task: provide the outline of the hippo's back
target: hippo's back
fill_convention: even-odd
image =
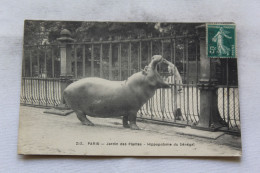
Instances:
[[[69,107],[73,109],[74,110],[84,110],[88,109],[88,106],[95,104],[100,100],[111,97],[113,95],[117,92],[118,92],[119,88],[122,88],[123,82],[119,81],[110,81],[105,79],[99,78],[86,78],[79,80],[69,85],[64,91],[64,98]]]

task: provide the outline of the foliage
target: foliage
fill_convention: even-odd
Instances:
[[[32,57],[32,66],[37,66],[39,73],[47,73],[47,76],[51,76],[52,70],[52,56],[55,60],[55,64],[59,62],[59,50],[57,46],[41,46],[51,44],[57,45],[61,30],[67,29],[71,32],[71,36],[75,41],[77,43],[87,42],[91,40],[115,40],[120,38],[121,40],[138,38],[155,37],[174,35],[178,36],[186,34],[188,35],[195,34],[196,30],[195,28],[199,23],[186,24],[182,23],[161,23],[115,22],[96,22],[64,21],[25,21],[24,40],[24,45],[42,45],[40,46],[26,47],[24,52],[25,64],[26,67],[30,67],[30,57]],[[139,43],[132,43],[131,54],[131,73],[138,71],[148,63],[151,56],[150,42],[146,42],[142,44],[142,60],[140,68],[137,62]],[[98,70],[99,64],[103,63],[104,74],[108,75],[109,61],[109,44],[103,45],[103,58],[102,62],[99,62],[100,51],[99,46],[94,48],[95,70]],[[127,44],[122,44],[121,57],[121,65],[123,78],[127,78],[129,65],[128,57],[129,45]],[[176,39],[175,44],[176,42],[176,66],[183,72],[184,39]],[[112,68],[113,72],[117,73],[118,65],[118,44],[112,44]],[[90,75],[90,65],[91,49],[90,45],[85,45],[86,75]],[[81,67],[78,67],[78,73],[82,75],[83,46],[78,44],[76,57]],[[166,59],[170,60],[171,52],[170,43],[166,42],[164,45],[164,50],[163,54]],[[154,41],[152,51],[153,54],[161,54],[161,41]],[[189,48],[189,52],[195,52],[195,48],[194,44],[190,44]],[[195,60],[195,55],[190,55],[190,60]],[[30,74],[30,68],[26,68],[26,74]],[[189,43],[194,42],[194,38],[189,39]],[[39,68],[37,64],[37,57],[39,57]],[[59,69],[59,65],[55,65],[55,69]],[[36,71],[33,68],[32,71]],[[72,51],[73,56],[74,58],[74,54]]]
[[[197,23],[190,24],[176,23],[140,23],[134,22],[130,23],[118,22],[98,22],[62,21],[25,21],[24,40],[25,45],[29,45],[42,44],[44,40],[48,40],[48,43],[56,43],[58,38],[60,37],[60,31],[63,29],[67,29],[72,33],[72,38],[79,42],[83,42],[91,40],[91,39],[98,40],[101,38],[104,40],[108,40],[109,38],[114,39],[121,37],[121,39],[142,37],[151,36],[156,37],[162,35],[167,35],[174,34],[178,35],[189,34],[194,34],[195,30],[195,26],[201,25]]]

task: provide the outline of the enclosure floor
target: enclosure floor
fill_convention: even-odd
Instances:
[[[188,127],[184,128],[140,122],[137,123],[141,130],[137,131],[123,128],[121,119],[115,119],[89,118],[96,126],[86,126],[81,124],[74,113],[67,116],[61,116],[43,113],[45,109],[22,106],[20,108],[20,124],[18,144],[18,154],[40,154],[63,155],[133,155],[137,152],[142,156],[164,155],[167,156],[241,156],[241,141],[240,137],[233,136],[225,134],[216,139],[207,139],[194,136],[182,135],[179,132],[187,130]],[[119,148],[112,146],[107,146],[108,142],[142,143],[144,148],[138,150],[138,146],[132,147]],[[179,146],[169,148],[169,147],[148,146],[148,143],[161,143],[159,142],[170,143],[177,143]],[[99,142],[99,146],[88,145],[92,142]],[[183,143],[187,143],[193,146],[180,146]],[[84,145],[76,145],[77,142],[82,142]]]

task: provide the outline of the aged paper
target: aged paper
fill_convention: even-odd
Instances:
[[[87,155],[110,156],[241,156],[240,118],[239,105],[237,66],[236,28],[234,23],[143,23],[59,21],[40,21],[26,20],[24,28],[24,48],[23,57],[20,117],[18,147],[18,154],[31,155]]]

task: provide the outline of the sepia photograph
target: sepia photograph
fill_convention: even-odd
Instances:
[[[36,20],[24,20],[23,56],[22,67],[20,102],[18,148],[18,154],[27,155],[71,155],[94,156],[203,156],[238,157],[242,156],[240,110],[238,84],[236,24],[231,22],[221,23],[120,22],[66,21]]]

